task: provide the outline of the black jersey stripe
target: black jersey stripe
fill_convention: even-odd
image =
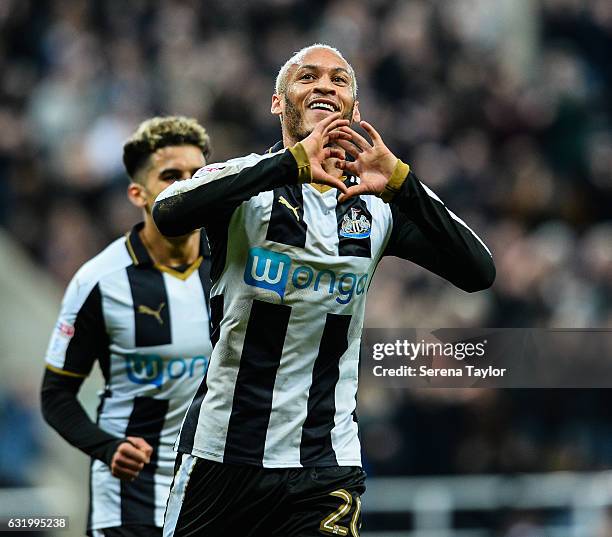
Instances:
[[[194,445],[201,406],[208,390],[207,381],[209,366],[201,383],[198,388],[190,405],[181,428],[178,446],[179,453],[191,453]],[[211,298],[211,340],[213,348],[219,338],[219,326],[223,311],[223,295],[218,295]]]
[[[353,221],[362,217],[369,223],[371,230],[372,220],[372,215],[367,206],[366,202],[360,197],[350,199],[343,203],[336,204],[336,211],[338,235],[338,256],[371,257],[371,239],[368,231],[368,236],[359,238],[357,230],[352,230],[348,232],[343,228],[343,224]]]
[[[178,451],[182,453],[191,453],[194,445],[195,437],[201,406],[208,390],[207,383],[208,369],[190,405],[180,432]],[[224,296],[223,294],[210,297],[210,307],[211,341],[213,348],[219,339],[220,329],[220,324],[223,314],[223,306]]]
[[[136,480],[132,482],[121,481],[121,519],[123,525],[132,524],[147,524],[155,526],[155,475],[158,458],[158,448],[162,431],[169,405],[169,401],[147,397],[136,397],[126,430],[125,436],[135,436],[144,438],[153,448],[150,463],[146,464]]]
[[[95,459],[91,458],[89,464],[89,474],[88,483],[89,499],[87,513],[87,523],[86,528],[88,532],[88,535],[92,535],[91,528],[92,530],[93,512],[93,465]]]
[[[210,292],[212,284],[210,276],[210,266],[209,257],[204,257],[203,261],[198,268],[198,272],[204,294],[205,302],[207,307],[207,311],[210,312],[210,301],[209,303]]]
[[[89,375],[95,360],[99,359],[105,380],[109,379],[109,340],[106,330],[102,307],[102,299],[99,284],[95,284],[91,291],[78,312],[74,324],[74,333],[66,350],[65,359],[63,367],[64,370],[82,375]]]
[[[273,197],[272,208],[266,236],[266,240],[272,241],[283,244],[303,248],[306,242],[307,229],[307,225],[304,221],[304,207],[302,189],[301,185],[285,186],[273,189]]]
[[[87,529],[89,532],[92,528],[94,503],[93,500],[93,471],[94,459],[92,458],[89,465],[89,499],[87,519]],[[99,419],[104,406],[105,401],[112,396],[112,393],[108,387],[100,394],[99,403],[96,410],[96,419],[95,423],[99,426]]]
[[[179,453],[191,453],[194,445],[200,411],[204,398],[208,390],[207,381],[208,369],[189,407],[180,431],[178,446]]]
[[[171,324],[168,299],[163,274],[151,266],[131,266],[126,269],[132,296],[135,321],[135,347],[142,347],[168,344],[172,343],[171,332]]]
[[[283,304],[272,304],[254,299],[246,330],[227,433],[224,455],[225,462],[257,461],[262,465],[267,431],[271,412],[274,384],[281,357],[291,311],[291,307]]]
[[[211,262],[210,277],[213,283],[219,279],[225,268],[227,258],[228,240],[228,224],[225,220],[218,222],[212,222],[207,225],[206,229],[208,238],[210,243],[211,257]]]
[[[337,465],[335,453],[332,446],[331,431],[334,425],[335,407],[335,388],[339,378],[339,360],[348,348],[348,331],[351,320],[351,315],[341,315],[328,313],[325,324],[317,358],[314,365],[307,406],[307,415],[302,430],[300,449],[300,461],[303,466],[322,465]]]
[[[220,326],[224,310],[224,295],[222,294],[210,297],[210,317],[212,330],[211,331],[211,341],[213,348],[214,348],[220,337]]]

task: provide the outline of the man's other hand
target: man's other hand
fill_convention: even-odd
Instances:
[[[324,184],[336,188],[346,194],[347,188],[340,178],[333,176],[324,169],[324,163],[326,159],[334,158],[337,159],[344,159],[345,155],[344,151],[340,148],[328,146],[331,143],[336,143],[340,140],[348,141],[352,138],[351,133],[341,130],[342,127],[348,128],[349,120],[340,119],[340,114],[335,112],[318,123],[312,133],[303,140],[301,144],[304,149],[309,160],[313,183]]]
[[[133,481],[139,474],[145,464],[149,463],[153,450],[152,446],[142,438],[138,437],[127,437],[126,441],[122,442],[117,448],[111,460],[111,471],[112,475],[122,480]]]
[[[397,157],[387,148],[378,132],[367,122],[361,120],[360,124],[372,139],[372,143],[368,142],[364,137],[349,127],[341,125],[340,130],[352,137],[348,142],[345,137],[338,137],[336,143],[354,158],[353,162],[342,160],[338,162],[337,166],[359,177],[360,183],[349,188],[347,193],[340,196],[338,201],[342,202],[349,198],[363,194],[369,194],[380,195],[384,190],[398,162]]]

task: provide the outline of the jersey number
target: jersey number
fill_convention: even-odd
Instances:
[[[353,501],[351,494],[344,489],[340,489],[330,493],[330,495],[340,498],[344,501],[337,510],[333,512],[322,520],[320,526],[320,531],[335,535],[346,536],[350,534],[354,537],[359,537],[358,529],[358,522],[361,509],[361,500],[359,496],[356,497],[355,508],[350,524],[350,529],[336,523],[349,513],[351,509]]]

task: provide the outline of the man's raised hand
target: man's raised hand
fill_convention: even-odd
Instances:
[[[348,142],[352,136],[350,132],[343,130],[348,129],[349,121],[344,119],[340,119],[340,113],[335,113],[324,119],[318,123],[311,134],[304,139],[301,143],[309,159],[312,176],[312,182],[327,185],[336,188],[342,192],[347,193],[348,189],[341,179],[330,174],[324,169],[323,164],[326,159],[333,158],[344,159],[344,151],[335,147],[326,147],[332,142],[337,144],[341,140]]]
[[[337,201],[342,202],[352,197],[364,194],[370,194],[379,195],[384,191],[398,161],[397,157],[387,148],[378,132],[367,122],[361,120],[360,124],[372,139],[372,143],[368,142],[365,138],[348,126],[342,126],[338,129],[346,134],[350,135],[351,141],[347,140],[345,136],[336,138],[336,143],[355,159],[354,163],[344,160],[338,161],[337,166],[359,177],[360,183],[351,187],[339,197]]]

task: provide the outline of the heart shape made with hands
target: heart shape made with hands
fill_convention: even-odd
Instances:
[[[371,142],[351,128],[348,120],[340,118],[340,114],[336,113],[329,116],[318,123],[312,133],[301,142],[310,163],[313,183],[324,184],[338,189],[342,193],[337,201],[341,203],[353,197],[365,194],[380,195],[385,189],[398,161],[397,157],[387,148],[380,135],[372,125],[365,121],[360,121],[360,125],[371,138]],[[329,159],[333,159],[333,166],[359,177],[359,183],[348,188],[341,179],[330,174]],[[345,159],[349,154],[353,161]]]

